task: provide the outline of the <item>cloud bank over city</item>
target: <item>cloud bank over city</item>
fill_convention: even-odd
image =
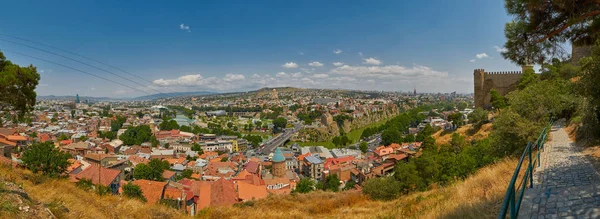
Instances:
[[[381,60],[373,58],[367,58],[362,62],[355,65],[345,64],[341,62],[334,62],[329,67],[317,61],[301,64],[290,62],[281,65],[281,71],[274,73],[254,73],[247,77],[245,72],[220,74],[212,72],[200,73],[184,73],[180,76],[171,78],[165,77],[153,81],[152,89],[185,91],[194,90],[206,90],[222,92],[245,91],[265,87],[282,87],[287,86],[303,88],[359,89],[364,90],[407,91],[417,88],[424,90],[438,90],[445,87],[449,93],[454,85],[468,86],[472,84],[471,78],[451,76],[448,72],[417,64],[411,66],[393,65],[383,65]],[[223,76],[203,76],[217,74]]]

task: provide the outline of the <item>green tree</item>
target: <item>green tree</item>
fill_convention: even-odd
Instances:
[[[339,179],[337,175],[335,174],[331,174],[326,177],[324,182],[323,185],[323,190],[326,191],[330,191],[335,192],[339,191],[339,188],[341,184]]]
[[[191,179],[191,177],[193,173],[194,172],[190,169],[187,169],[183,170],[181,174],[176,175],[174,179],[176,181],[178,181],[185,178],[190,179]]]
[[[401,189],[397,181],[390,177],[381,177],[379,178],[373,178],[366,181],[363,185],[363,193],[369,197],[374,200],[380,200],[387,201],[392,200],[396,198],[400,195]]]
[[[166,161],[162,161],[157,159],[153,159],[147,164],[139,164],[135,166],[134,171],[134,178],[137,179],[142,179],[158,181],[163,181],[164,179],[162,173],[163,175],[164,170],[168,170],[170,167],[169,163]]]
[[[535,83],[539,81],[539,75],[535,73],[533,69],[526,69],[520,77],[518,83],[518,88],[521,90],[530,85]]]
[[[348,180],[350,181],[346,182],[345,186],[343,188],[344,191],[351,190],[355,188],[353,187],[357,184],[352,180]]]
[[[382,133],[381,137],[382,141],[381,142],[382,145],[389,145],[393,143],[401,143],[403,142],[402,138],[402,134],[398,130],[394,129],[387,129]]]
[[[314,181],[309,178],[302,178],[298,183],[295,188],[294,192],[303,193],[308,193],[314,190],[315,183],[314,182]]]
[[[189,126],[183,125],[181,126],[180,126],[179,130],[183,132],[192,132],[192,128]]]
[[[468,107],[468,103],[464,102],[461,102],[457,104],[457,109],[461,111],[466,109]]]
[[[227,126],[230,130],[233,126],[233,123],[232,122],[228,122],[227,125]]]
[[[425,186],[424,180],[420,177],[415,163],[412,161],[406,164],[401,162],[396,164],[394,172],[394,177],[399,182],[398,186],[400,191],[401,192],[406,194],[412,191],[424,190]]]
[[[255,124],[258,130],[259,129],[262,127],[262,122],[260,121],[256,121]]]
[[[62,134],[56,139],[60,141],[67,140],[70,138],[64,134]]]
[[[142,201],[143,202],[147,202],[146,198],[143,195],[143,193],[140,187],[140,186],[134,184],[130,182],[124,185],[123,186],[123,194],[125,197],[137,199]]]
[[[505,97],[501,95],[500,95],[498,91],[494,89],[493,88],[490,92],[491,101],[490,101],[493,107],[498,110],[502,109],[506,107],[507,107],[507,103]]]
[[[223,159],[222,157],[220,161],[222,162],[226,162],[230,159],[227,157],[223,157]]]
[[[180,127],[175,120],[164,120],[164,121],[160,123],[159,128],[161,130],[172,130],[179,129]]]
[[[458,126],[456,127],[459,127],[464,124],[463,114],[459,112],[455,112],[457,113],[453,113],[448,116],[449,121],[450,121],[454,122],[452,123]]]
[[[194,143],[191,148],[192,151],[196,151],[198,154],[199,155],[203,154],[204,152],[201,146],[202,145],[197,144],[199,143]]]
[[[123,134],[119,136],[119,139],[122,140],[125,145],[140,145],[145,142],[152,142],[156,141],[149,126],[147,125],[142,125],[134,127],[129,127]]]
[[[368,146],[367,142],[361,142],[359,146],[359,149],[364,153],[366,153],[368,150]]]
[[[282,130],[286,127],[288,120],[282,117],[280,117],[274,120],[273,121],[274,129],[273,127],[274,132],[279,132],[284,131]]]
[[[478,129],[485,123],[488,121],[488,112],[484,110],[481,108],[477,108],[470,113],[467,117],[470,123],[472,123],[475,128]]]
[[[565,53],[561,47],[565,44],[571,43],[576,46],[589,45],[593,44],[598,37],[600,30],[598,23],[600,12],[600,2],[594,1],[569,1],[565,0],[551,1],[517,0],[505,0],[505,6],[508,13],[515,19],[505,25],[505,34],[507,41],[504,46],[507,49],[501,53],[504,57],[519,65],[530,64],[542,64],[547,56],[559,56]]]
[[[0,50],[0,111],[4,111],[10,109],[16,110],[21,116],[32,110],[36,100],[36,94],[35,89],[40,79],[40,75],[37,73],[37,69],[32,64],[27,67],[22,67],[11,62],[12,61],[7,60],[3,53]]]
[[[25,167],[26,167],[35,173],[40,172],[51,177],[58,177],[65,173],[67,168],[70,164],[67,160],[72,157],[68,153],[62,152],[57,148],[50,142],[42,142],[40,143],[35,143],[28,148],[28,149],[24,151],[21,159]]]

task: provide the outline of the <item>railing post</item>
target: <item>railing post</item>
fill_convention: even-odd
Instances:
[[[510,201],[510,218],[512,219],[516,219],[517,217],[516,211],[515,200],[516,196],[514,184],[511,189],[512,189],[511,193],[511,197],[509,203]]]
[[[532,151],[531,144],[528,144],[529,163],[528,168],[529,170],[526,176],[524,177],[528,177],[529,175],[530,188],[533,188],[533,170]]]

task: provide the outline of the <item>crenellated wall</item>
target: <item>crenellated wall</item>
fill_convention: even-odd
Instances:
[[[483,69],[474,69],[474,82],[475,104],[476,107],[489,108],[491,107],[490,100],[490,91],[493,89],[497,90],[501,95],[505,95],[512,91],[516,89],[518,81],[522,74],[522,71],[487,72]]]

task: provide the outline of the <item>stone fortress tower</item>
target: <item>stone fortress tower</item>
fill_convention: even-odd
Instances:
[[[275,177],[285,177],[286,173],[286,165],[285,158],[280,148],[278,147],[277,147],[274,153],[272,160],[272,175]]]
[[[475,107],[481,107],[485,109],[491,108],[490,97],[490,91],[493,89],[497,90],[501,95],[505,95],[512,91],[517,89],[518,80],[519,80],[523,72],[529,69],[533,69],[533,65],[526,65],[522,67],[522,71],[493,72],[487,72],[483,69],[474,69],[474,93]]]

